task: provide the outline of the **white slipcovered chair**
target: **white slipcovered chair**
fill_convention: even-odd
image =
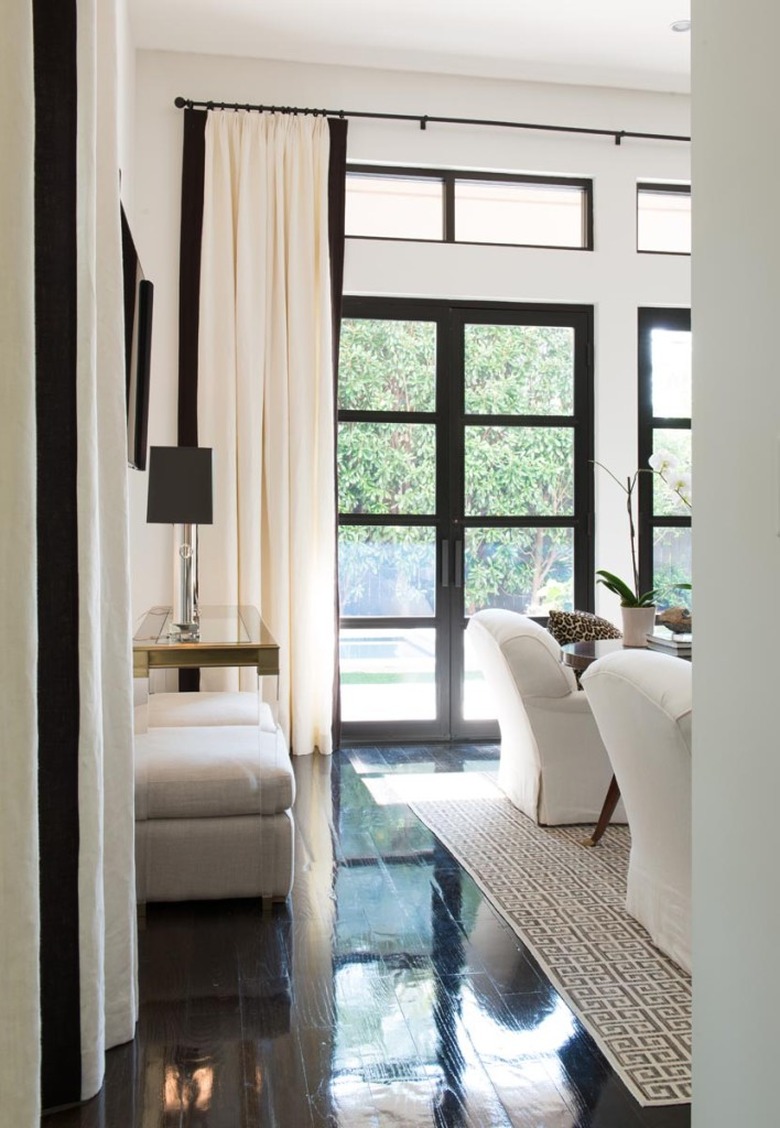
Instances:
[[[498,783],[512,803],[541,825],[596,823],[613,773],[585,694],[579,691],[573,671],[561,663],[561,646],[545,629],[531,619],[506,609],[486,609],[471,615],[466,632],[493,699],[501,734],[501,744]],[[626,821],[621,803],[613,815],[613,822]]]
[[[691,794],[692,672],[690,663],[676,657],[645,650],[628,650],[600,658],[582,675],[582,683],[609,754],[626,809],[632,840],[628,877],[626,910],[647,929],[654,943],[688,972],[691,967]]]

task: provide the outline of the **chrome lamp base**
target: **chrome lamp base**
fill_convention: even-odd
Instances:
[[[197,524],[181,524],[174,527],[175,546],[173,588],[174,596],[169,637],[181,641],[198,641],[200,637],[200,626],[198,608],[198,574],[197,547],[198,541]]]

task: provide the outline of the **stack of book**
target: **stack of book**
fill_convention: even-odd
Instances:
[[[676,633],[665,627],[657,625],[652,632],[647,634],[647,642],[649,648],[672,654],[679,657],[692,658],[692,633]]]

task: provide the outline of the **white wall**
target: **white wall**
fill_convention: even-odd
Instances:
[[[117,74],[118,96],[118,141],[121,178],[122,197],[127,214],[132,217],[133,167],[134,121],[135,105],[135,51],[129,19],[128,0],[118,0],[116,16],[117,24]]]
[[[641,305],[689,305],[689,258],[635,254],[635,184],[640,179],[689,180],[689,146],[684,143],[625,141],[618,148],[611,139],[433,125],[423,132],[416,124],[351,120],[348,151],[350,160],[587,176],[595,178],[595,253],[510,248],[460,247],[350,240],[346,251],[345,292],[356,294],[383,294],[591,304],[596,307],[596,456],[622,475],[636,467],[636,308]],[[244,102],[516,120],[688,135],[688,100],[685,96],[434,76],[156,52],[138,52],[136,115],[135,235],[147,275],[155,282],[155,310],[149,442],[163,445],[176,442],[177,279],[182,113],[173,107],[174,96]],[[170,600],[170,537],[167,530],[144,526],[145,475],[131,475],[134,611]],[[629,570],[628,537],[621,492],[602,475],[597,477],[597,564],[625,574]],[[599,587],[600,610],[614,618],[618,615],[615,599]]]
[[[780,573],[780,381],[778,377],[777,320],[780,298],[780,229],[777,194],[780,165],[776,108],[780,95],[776,48],[780,32],[780,8],[759,0],[699,5],[693,16],[694,210],[694,282],[693,286],[695,519],[693,534],[696,640],[694,671],[694,1128],[773,1125],[777,1123],[777,1022],[780,1005],[777,951],[780,922],[777,871],[780,854],[780,758],[777,731],[779,604],[775,597]]]

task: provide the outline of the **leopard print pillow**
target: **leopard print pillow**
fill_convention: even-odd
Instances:
[[[575,642],[622,638],[622,632],[607,620],[586,611],[570,611],[550,610],[547,627],[548,630],[560,645]]]

